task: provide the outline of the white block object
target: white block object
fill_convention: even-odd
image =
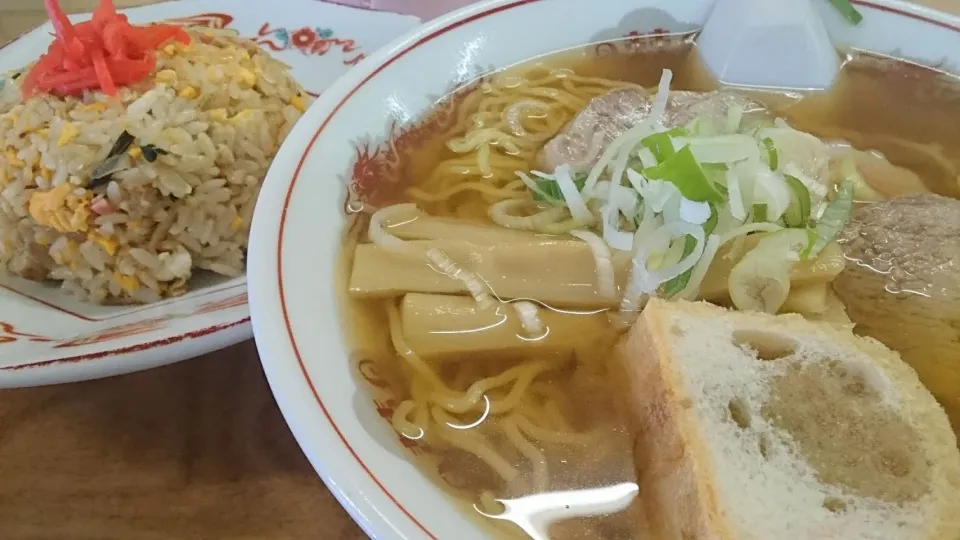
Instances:
[[[709,70],[724,84],[753,87],[784,89],[825,89],[831,87],[841,64],[840,56],[831,41],[822,20],[810,0],[717,0],[698,40],[699,50]]]

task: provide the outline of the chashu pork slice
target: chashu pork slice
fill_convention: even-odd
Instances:
[[[591,100],[586,108],[575,117],[562,132],[547,143],[538,156],[538,165],[543,171],[553,172],[559,165],[569,164],[575,172],[585,172],[594,164],[604,148],[618,137],[647,118],[652,105],[654,96],[641,89],[627,88],[614,90]],[[671,92],[663,122],[668,127],[685,126],[698,117],[706,119],[722,126],[731,107],[738,106],[743,108],[745,121],[768,116],[768,111],[759,103],[741,94],[729,91],[700,92],[677,91]]]

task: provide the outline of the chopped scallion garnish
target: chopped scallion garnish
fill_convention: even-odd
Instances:
[[[809,191],[803,183],[796,177],[789,175],[784,175],[784,179],[791,190],[793,194],[790,204],[784,214],[784,222],[789,227],[801,227],[805,225],[810,216],[811,208],[811,199]]]
[[[720,179],[724,178],[726,173],[729,168],[727,164],[723,163],[702,163],[701,167],[708,180],[711,180],[715,185]]]
[[[536,182],[537,187],[553,201],[565,201],[558,183],[554,180],[544,179],[538,179]],[[587,177],[583,174],[579,174],[574,177],[573,182],[579,192],[583,190]],[[546,200],[539,192],[534,192],[533,195],[534,200]]]
[[[779,162],[777,150],[772,139],[767,137],[762,140],[767,153],[767,162],[771,170],[776,171],[779,169]]]
[[[753,207],[753,222],[758,223],[764,223],[768,221],[767,216],[767,204],[755,204]]]
[[[725,163],[702,163],[701,168],[711,185],[720,193],[723,200],[729,199],[728,192],[728,188],[724,184],[727,172],[729,168]]]
[[[800,259],[805,260],[811,258],[811,254],[812,250],[816,243],[817,237],[816,231],[812,228],[808,228],[804,230],[806,230],[808,238],[807,246],[800,254]]]
[[[830,0],[831,3],[836,10],[840,13],[843,18],[853,25],[859,24],[862,20],[862,16],[849,0]]]
[[[854,200],[854,183],[845,180],[841,185],[838,193],[834,199],[828,203],[815,229],[816,239],[807,255],[811,258],[817,256],[830,242],[834,240],[847,223],[851,213]]]
[[[713,233],[718,223],[719,217],[719,212],[714,204],[710,204],[711,211],[711,215],[709,219],[703,224],[703,228],[706,236],[708,236]]]
[[[692,268],[664,284],[663,291],[667,298],[672,297],[684,290],[688,284],[693,272]],[[715,205],[710,203],[711,216],[703,225],[705,237],[709,237],[715,229],[719,218],[719,214]],[[683,258],[687,257],[696,248],[697,242],[693,236],[687,235],[685,239]]]
[[[652,152],[658,163],[662,163],[667,159],[673,156],[676,152],[669,132],[660,132],[648,136],[641,140],[641,144]]]
[[[713,126],[708,115],[696,118],[681,129],[665,130],[658,122],[666,109],[671,72],[665,70],[651,106],[650,118],[609,142],[587,174],[575,174],[570,164],[559,164],[552,175],[537,171],[516,172],[536,201],[550,201],[551,223],[531,225],[535,231],[572,221],[577,236],[590,235],[613,251],[632,254],[631,272],[621,303],[621,312],[636,312],[643,295],[694,296],[721,244],[733,240],[740,243],[747,234],[772,234],[760,241],[767,246],[748,267],[739,262],[741,293],[752,288],[757,278],[778,280],[778,284],[789,283],[788,269],[799,259],[816,257],[840,232],[849,218],[856,182],[845,184],[829,204],[823,200],[828,191],[818,163],[827,150],[811,135],[795,130],[782,119],[769,120],[743,116],[742,108],[732,106],[723,125]],[[783,298],[772,301],[746,294],[739,301],[730,293],[735,305],[747,304],[775,313],[790,288],[784,284]],[[609,265],[610,256],[599,256],[595,250],[598,268]],[[854,167],[844,175],[855,180],[861,177]],[[774,254],[774,264],[754,265]],[[806,174],[810,159],[819,172]],[[529,203],[528,196],[505,202]]]
[[[673,183],[684,197],[696,202],[710,202],[719,203],[724,200],[722,195],[708,179],[695,158],[688,144],[657,166],[648,168],[643,171],[644,176],[652,180],[663,180]]]
[[[691,269],[663,284],[663,293],[666,298],[670,298],[681,292],[687,285],[691,276],[693,269]],[[693,252],[697,245],[697,240],[692,236],[686,234],[683,253],[681,259],[688,257]]]

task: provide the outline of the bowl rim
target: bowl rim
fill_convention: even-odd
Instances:
[[[482,0],[432,20],[397,38],[367,58],[329,87],[301,120],[278,154],[261,190],[251,230],[250,251],[262,255],[269,264],[253,265],[247,270],[253,328],[264,372],[283,415],[295,437],[321,479],[358,524],[373,538],[439,538],[427,528],[400,501],[405,495],[391,493],[362,459],[334,420],[310,376],[294,335],[284,293],[283,272],[283,240],[290,200],[305,163],[325,128],[347,102],[376,75],[408,53],[449,31],[510,9],[547,0]],[[960,33],[960,16],[902,0],[850,0],[854,4],[922,22]],[[308,431],[323,430],[343,444],[337,448],[326,448],[321,452],[304,444]],[[305,420],[318,406],[329,425],[308,424]],[[375,491],[377,502],[366,494],[371,490]]]

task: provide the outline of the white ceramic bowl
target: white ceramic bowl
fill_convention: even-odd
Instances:
[[[406,457],[397,438],[377,410],[389,412],[389,396],[370,393],[369,386],[356,378],[344,350],[333,279],[342,232],[345,185],[352,178],[359,147],[385,151],[391,124],[403,126],[423,116],[437,98],[480,71],[504,67],[544,53],[591,42],[617,39],[635,32],[643,36],[659,28],[677,30],[700,26],[709,11],[713,0],[496,0],[477,4],[431,22],[374,54],[332,86],[305,116],[288,139],[269,174],[255,214],[248,279],[255,334],[266,374],[279,404],[300,445],[321,477],[362,527],[375,538],[484,539],[482,528],[459,512]],[[856,29],[843,22],[826,1],[818,3],[836,44],[883,53],[949,69],[960,57],[960,19],[895,0],[855,0],[865,19]]]

